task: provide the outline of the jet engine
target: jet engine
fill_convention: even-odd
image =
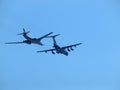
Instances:
[[[54,50],[53,52],[52,50],[52,54],[55,54]]]

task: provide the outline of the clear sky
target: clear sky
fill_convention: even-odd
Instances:
[[[120,0],[0,0],[0,39],[1,37],[0,44],[0,90],[120,90]],[[39,37],[52,31],[55,34],[61,34],[57,39],[59,45],[64,46],[81,42],[83,45],[79,46],[72,52],[70,52],[68,57],[63,55],[54,55],[49,52],[48,54],[44,53],[36,53],[36,51],[46,49],[52,48],[52,39],[44,39],[42,42],[47,46],[29,45],[25,44],[9,45],[5,45],[4,42],[15,41],[21,41],[25,39],[21,36],[16,35],[21,32],[23,27],[27,30],[30,30],[29,36],[34,37]]]

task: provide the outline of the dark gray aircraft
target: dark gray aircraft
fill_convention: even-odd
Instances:
[[[56,34],[58,35],[50,36],[48,37],[52,37],[53,41],[53,49],[44,50],[40,51],[36,51],[39,53],[39,52],[43,52],[48,53],[46,52],[51,51],[53,55],[54,54],[56,53],[54,52],[55,50],[57,54],[63,54],[67,56],[68,56],[68,52],[75,50],[71,47],[75,47],[82,44],[83,43],[79,43],[67,46],[61,47],[56,43],[55,37],[61,34]]]
[[[47,37],[54,32],[51,32],[39,38],[32,38],[27,35],[30,31],[27,31],[27,33],[23,27],[23,33],[17,34],[19,35],[23,35],[23,37],[27,40],[25,40],[21,42],[8,42],[4,44],[19,44],[23,43],[30,44],[34,44],[43,45],[41,42],[41,40]]]

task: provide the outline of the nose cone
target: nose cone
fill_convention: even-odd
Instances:
[[[67,55],[65,56],[68,56],[68,52],[67,52],[63,54]]]
[[[42,46],[44,46],[44,43],[43,45],[40,41],[38,44]]]

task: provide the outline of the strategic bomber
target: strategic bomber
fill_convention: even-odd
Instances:
[[[75,47],[82,44],[83,43],[79,43],[67,46],[61,47],[57,44],[55,37],[61,34],[56,34],[58,35],[48,36],[53,39],[53,49],[44,50],[40,51],[36,51],[39,53],[40,52],[45,52],[46,53],[50,51],[53,53],[51,54],[55,54],[55,52],[58,54],[63,54],[67,56],[68,56],[68,50],[69,52],[74,50],[73,47]]]
[[[34,44],[43,45],[41,41],[41,40],[45,38],[54,32],[51,32],[45,35],[38,38],[30,38],[32,37],[28,36],[28,33],[30,33],[30,31],[25,31],[24,27],[23,29],[23,33],[19,33],[18,35],[23,35],[23,37],[27,40],[24,40],[20,42],[8,42],[4,44],[18,44],[23,43],[30,44]]]

